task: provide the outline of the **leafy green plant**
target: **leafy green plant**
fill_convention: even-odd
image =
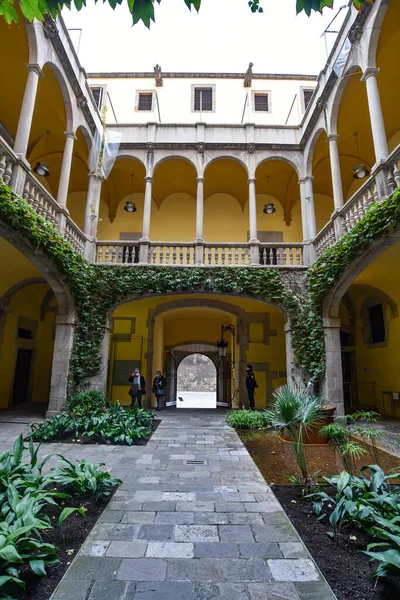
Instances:
[[[398,515],[390,519],[379,517],[375,517],[374,525],[369,529],[370,533],[383,541],[369,544],[366,551],[363,552],[370,557],[371,561],[378,561],[378,566],[374,573],[374,577],[380,577],[389,575],[392,573],[400,574],[400,529],[399,525],[400,520],[400,516]]]
[[[400,476],[398,472],[385,475],[382,469],[377,465],[370,465],[362,468],[360,478],[344,471],[339,475],[323,478],[328,485],[336,488],[335,496],[330,495],[324,491],[320,491],[306,497],[313,499],[315,513],[319,518],[323,518],[322,508],[326,503],[335,507],[328,518],[335,533],[347,521],[355,522],[368,532],[378,516],[386,518],[393,514],[400,517],[400,487],[390,488],[390,482]],[[369,469],[370,476],[365,475]]]
[[[245,410],[235,410],[229,412],[227,416],[227,421],[229,425],[235,429],[263,429],[269,425],[269,421],[265,412],[261,412]]]
[[[288,431],[291,441],[291,445],[301,472],[303,484],[307,487],[312,483],[308,471],[305,452],[304,437],[305,433],[317,426],[320,420],[323,401],[319,398],[310,395],[305,387],[285,385],[274,391],[273,396],[273,404],[270,410],[266,411],[266,417],[272,426],[279,430],[284,430]]]
[[[46,576],[45,567],[52,564],[59,562],[55,546],[54,545],[42,542],[37,532],[38,528],[42,529],[48,527],[44,522],[43,526],[33,525],[19,526],[15,523],[9,523],[5,522],[0,522],[0,594],[9,583],[15,583],[22,588],[25,588],[25,583],[19,576],[18,568],[24,563],[28,563],[34,573],[40,576]]]
[[[96,409],[90,414],[80,402],[81,394],[78,403],[73,406],[77,412],[73,414],[63,413],[41,423],[31,425],[32,436],[35,441],[50,441],[56,439],[62,439],[69,436],[95,442],[117,444],[131,445],[139,440],[148,438],[151,433],[154,419],[154,413],[148,410],[135,408],[126,409],[118,403],[108,404]],[[98,399],[97,395],[94,402],[96,406]]]
[[[344,469],[350,474],[355,475],[357,471],[356,460],[360,458],[369,451],[374,462],[379,465],[379,455],[376,443],[376,439],[382,439],[386,436],[377,428],[368,426],[368,424],[377,422],[380,417],[379,414],[373,411],[358,411],[352,414],[342,417],[338,417],[335,422],[322,427],[321,432],[329,438],[330,445],[333,446],[340,456]],[[360,445],[354,437],[355,435],[370,443],[365,447]]]
[[[68,408],[69,412],[83,416],[89,416],[94,413],[105,408],[107,400],[103,393],[95,390],[77,390],[68,401]]]
[[[44,422],[31,424],[31,439],[34,441],[50,441],[56,439],[62,439],[72,432],[72,425],[73,419],[70,414],[62,413],[61,414],[55,415],[50,419],[46,419]]]
[[[103,471],[100,467],[104,466],[104,463],[93,464],[85,460],[75,465],[63,457],[61,462],[66,465],[65,466],[54,469],[51,475],[52,480],[64,489],[78,495],[92,495],[96,501],[109,495],[115,486],[123,482],[119,479],[112,477],[107,471]]]

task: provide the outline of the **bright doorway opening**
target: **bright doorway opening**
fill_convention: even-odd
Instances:
[[[216,408],[217,404],[217,371],[213,362],[208,356],[198,353],[187,355],[179,364],[177,374],[177,401],[176,406],[181,409],[188,408],[202,408],[207,409]]]

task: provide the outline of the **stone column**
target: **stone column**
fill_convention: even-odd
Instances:
[[[52,366],[49,403],[46,416],[50,417],[64,410],[66,406],[67,398],[67,390],[70,362],[72,351],[74,338],[75,324],[75,319],[74,315],[57,315],[55,321],[56,326]]]
[[[204,233],[204,178],[199,176],[196,180],[197,182],[196,212],[196,228],[195,251],[195,262],[198,266],[204,264],[204,241],[203,237]]]
[[[325,344],[326,366],[325,375],[323,383],[323,396],[326,403],[336,407],[336,415],[344,415],[343,385],[340,334],[340,319],[330,318],[323,318]]]
[[[14,151],[24,157],[26,156],[29,140],[33,116],[39,78],[44,75],[38,64],[27,64],[28,76],[26,84],[17,130],[14,146]]]
[[[259,241],[257,237],[257,233],[256,190],[255,184],[256,180],[255,178],[248,178],[249,194],[249,234],[250,254],[250,263],[253,265],[259,265],[260,260],[259,257]]]
[[[314,177],[307,177],[299,180],[300,190],[303,239],[303,263],[308,266],[314,262],[316,258],[315,248],[312,242],[316,235],[316,224],[314,202],[313,187],[312,182]]]
[[[83,232],[89,237],[95,239],[96,237],[99,214],[100,201],[101,195],[101,190],[103,178],[100,174],[90,173],[89,176],[89,182],[86,201]]]
[[[291,323],[287,322],[284,326],[285,337],[286,347],[286,361],[287,383],[291,385],[304,385],[304,375],[301,368],[297,366],[295,358],[292,344]]]
[[[330,161],[331,174],[333,191],[334,210],[340,210],[344,203],[342,182],[341,175],[340,162],[337,141],[339,137],[337,134],[331,134],[327,137],[327,141],[329,145]]]
[[[382,110],[378,86],[376,77],[379,72],[379,69],[373,68],[367,68],[362,78],[366,83],[368,101],[371,125],[374,146],[376,162],[386,159],[389,153]]]
[[[108,372],[109,354],[110,334],[111,328],[108,321],[104,331],[104,336],[100,348],[100,352],[101,360],[99,369],[98,373],[89,379],[88,382],[89,389],[98,391],[106,395],[107,393],[107,378]]]
[[[140,252],[139,261],[142,263],[148,263],[148,249],[150,241],[150,234],[151,212],[152,193],[152,189],[153,177],[149,176],[146,176],[145,179],[146,184],[145,187],[144,208],[143,215],[142,236],[140,240]]]
[[[61,170],[57,197],[57,201],[60,206],[65,207],[67,202],[69,183],[71,171],[72,161],[74,142],[77,138],[73,132],[65,132],[66,140],[64,150]]]

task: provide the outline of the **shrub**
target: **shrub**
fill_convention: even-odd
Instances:
[[[103,393],[95,390],[83,390],[76,393],[69,399],[68,406],[69,412],[83,416],[89,416],[94,413],[105,408],[107,400]]]
[[[39,447],[35,448],[31,437],[29,441],[29,462],[23,462],[25,448],[21,434],[15,441],[12,451],[5,452],[0,455],[0,598],[12,600],[4,591],[10,586],[26,587],[20,576],[19,569],[28,565],[35,575],[46,576],[46,567],[58,561],[57,547],[42,540],[42,532],[53,528],[54,524],[47,513],[49,507],[57,507],[60,511],[58,522],[59,527],[74,512],[79,512],[83,517],[87,516],[82,508],[64,506],[63,511],[58,503],[62,500],[67,501],[71,496],[71,492],[82,495],[89,493],[97,500],[110,494],[114,486],[121,481],[111,477],[108,472],[102,471],[100,464],[94,465],[84,461],[76,467],[67,461],[69,467],[60,469],[54,468],[44,475],[43,468],[52,455],[47,455],[39,463],[38,456]],[[74,477],[70,482],[60,479],[67,477],[70,472]]]
[[[56,483],[64,489],[78,495],[92,495],[96,501],[109,495],[114,487],[122,481],[113,477],[106,471],[100,470],[104,463],[93,464],[85,460],[76,465],[62,457],[62,462],[66,466],[54,469],[51,474],[51,480]]]
[[[267,416],[265,412],[261,412],[246,410],[236,410],[228,413],[227,417],[227,421],[229,425],[235,429],[262,429],[268,426],[269,422]]]
[[[376,443],[376,439],[382,439],[387,436],[378,429],[367,425],[371,423],[376,423],[381,416],[377,413],[373,411],[358,411],[352,414],[337,418],[334,423],[330,423],[321,429],[321,433],[326,435],[329,439],[330,446],[333,446],[340,456],[344,469],[350,474],[355,475],[357,471],[356,464],[356,460],[365,454],[369,451],[374,462],[379,466],[379,455]],[[369,442],[368,450],[361,446],[354,438],[354,434]]]
[[[374,561],[378,561],[379,565],[374,574],[375,577],[385,576],[394,571],[400,573],[400,486],[390,486],[391,480],[400,478],[398,472],[385,475],[382,469],[377,465],[362,467],[360,477],[355,477],[344,470],[340,475],[331,477],[324,477],[325,482],[336,489],[335,494],[330,495],[324,491],[319,491],[308,496],[314,503],[314,510],[320,520],[327,514],[321,512],[325,504],[335,507],[328,518],[334,531],[333,535],[347,522],[354,523],[373,536],[382,541],[369,544],[365,553]],[[365,474],[369,469],[370,475]]]
[[[48,441],[65,438],[71,436],[101,443],[132,445],[138,440],[147,438],[151,434],[154,417],[154,413],[148,410],[136,408],[125,409],[118,403],[106,405],[90,414],[71,414],[63,413],[41,423],[31,425],[31,435],[35,441]]]

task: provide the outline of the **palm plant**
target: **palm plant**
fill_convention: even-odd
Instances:
[[[273,396],[274,402],[270,410],[267,411],[266,417],[272,426],[281,431],[286,430],[289,434],[291,441],[291,446],[295,455],[302,477],[302,481],[307,488],[312,484],[311,478],[308,473],[305,451],[304,437],[306,433],[316,426],[317,426],[321,418],[321,414],[323,403],[322,399],[310,395],[305,387],[285,385],[274,391]]]
[[[375,463],[379,466],[380,462],[376,440],[386,437],[381,431],[374,427],[366,424],[376,423],[380,416],[379,414],[373,411],[358,411],[353,414],[337,418],[335,422],[327,425],[321,429],[321,432],[329,438],[330,445],[333,446],[340,456],[344,469],[352,475],[356,475],[357,471],[356,460],[361,457],[369,451]],[[355,435],[368,442],[368,450],[359,444],[354,437]],[[364,424],[358,424],[361,420]]]

